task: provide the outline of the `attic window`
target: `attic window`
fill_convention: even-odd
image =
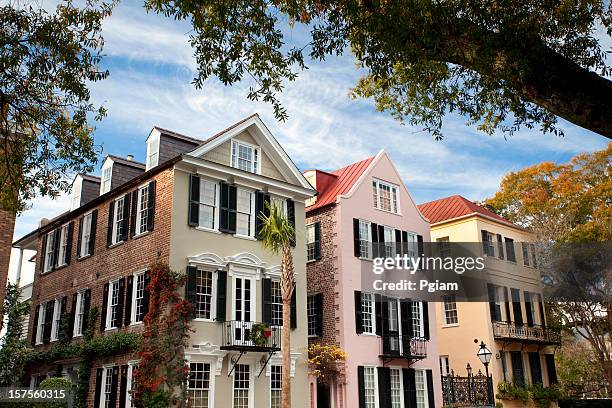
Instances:
[[[373,188],[373,203],[375,208],[388,212],[399,214],[398,195],[398,187],[395,185],[377,180],[373,180],[372,186]]]
[[[152,168],[158,165],[159,161],[159,136],[152,136],[147,142],[147,152],[146,169],[147,171]]]
[[[77,176],[72,187],[71,208],[71,210],[74,210],[80,207],[81,202],[82,180],[81,176]]]
[[[231,163],[232,167],[253,173],[259,173],[259,149],[254,146],[234,139],[232,142]]]
[[[101,189],[100,193],[101,195],[109,191],[110,191],[111,185],[112,168],[112,164],[108,165],[108,166],[103,168],[102,172]]]

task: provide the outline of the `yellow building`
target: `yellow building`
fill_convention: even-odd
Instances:
[[[498,384],[505,381],[529,385],[540,383],[546,387],[556,382],[554,359],[555,346],[560,344],[560,331],[546,327],[545,309],[542,300],[542,290],[532,236],[529,232],[515,225],[486,209],[460,196],[452,196],[420,205],[419,209],[431,223],[431,242],[479,242],[480,255],[485,257],[487,287],[489,302],[456,302],[453,296],[446,296],[436,303],[438,343],[442,376],[452,371],[457,375],[466,376],[468,362],[475,375],[480,370],[484,371],[483,363],[476,356],[480,343],[484,342],[493,355],[488,367],[493,379],[494,394],[498,394]],[[519,401],[501,400],[504,407],[525,406]]]

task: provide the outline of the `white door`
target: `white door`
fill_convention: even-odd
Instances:
[[[234,279],[234,314],[233,319],[235,322],[235,340],[238,342],[245,342],[249,341],[250,330],[252,325],[252,321],[254,317],[254,313],[252,309],[254,296],[253,292],[255,289],[253,278],[236,276]]]

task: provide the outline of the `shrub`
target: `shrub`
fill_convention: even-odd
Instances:
[[[70,393],[72,384],[70,380],[62,377],[52,377],[46,379],[41,382],[40,388],[44,389],[61,390],[66,390],[67,399],[72,398]],[[32,405],[35,408],[63,408],[68,406],[67,402],[39,402]]]

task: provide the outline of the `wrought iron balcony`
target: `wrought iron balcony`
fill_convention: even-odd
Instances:
[[[225,350],[233,350],[246,352],[250,351],[261,352],[269,352],[280,351],[281,339],[281,328],[274,326],[270,326],[264,323],[245,321],[225,321],[222,334],[222,344],[220,349]]]
[[[419,360],[427,357],[427,339],[388,333],[381,336],[381,351],[380,356],[384,359],[398,359]]]
[[[544,327],[537,325],[530,326],[526,324],[520,324],[504,322],[492,322],[494,338],[501,341],[514,342],[529,344],[558,345],[561,343],[561,334],[560,329],[554,328]]]

